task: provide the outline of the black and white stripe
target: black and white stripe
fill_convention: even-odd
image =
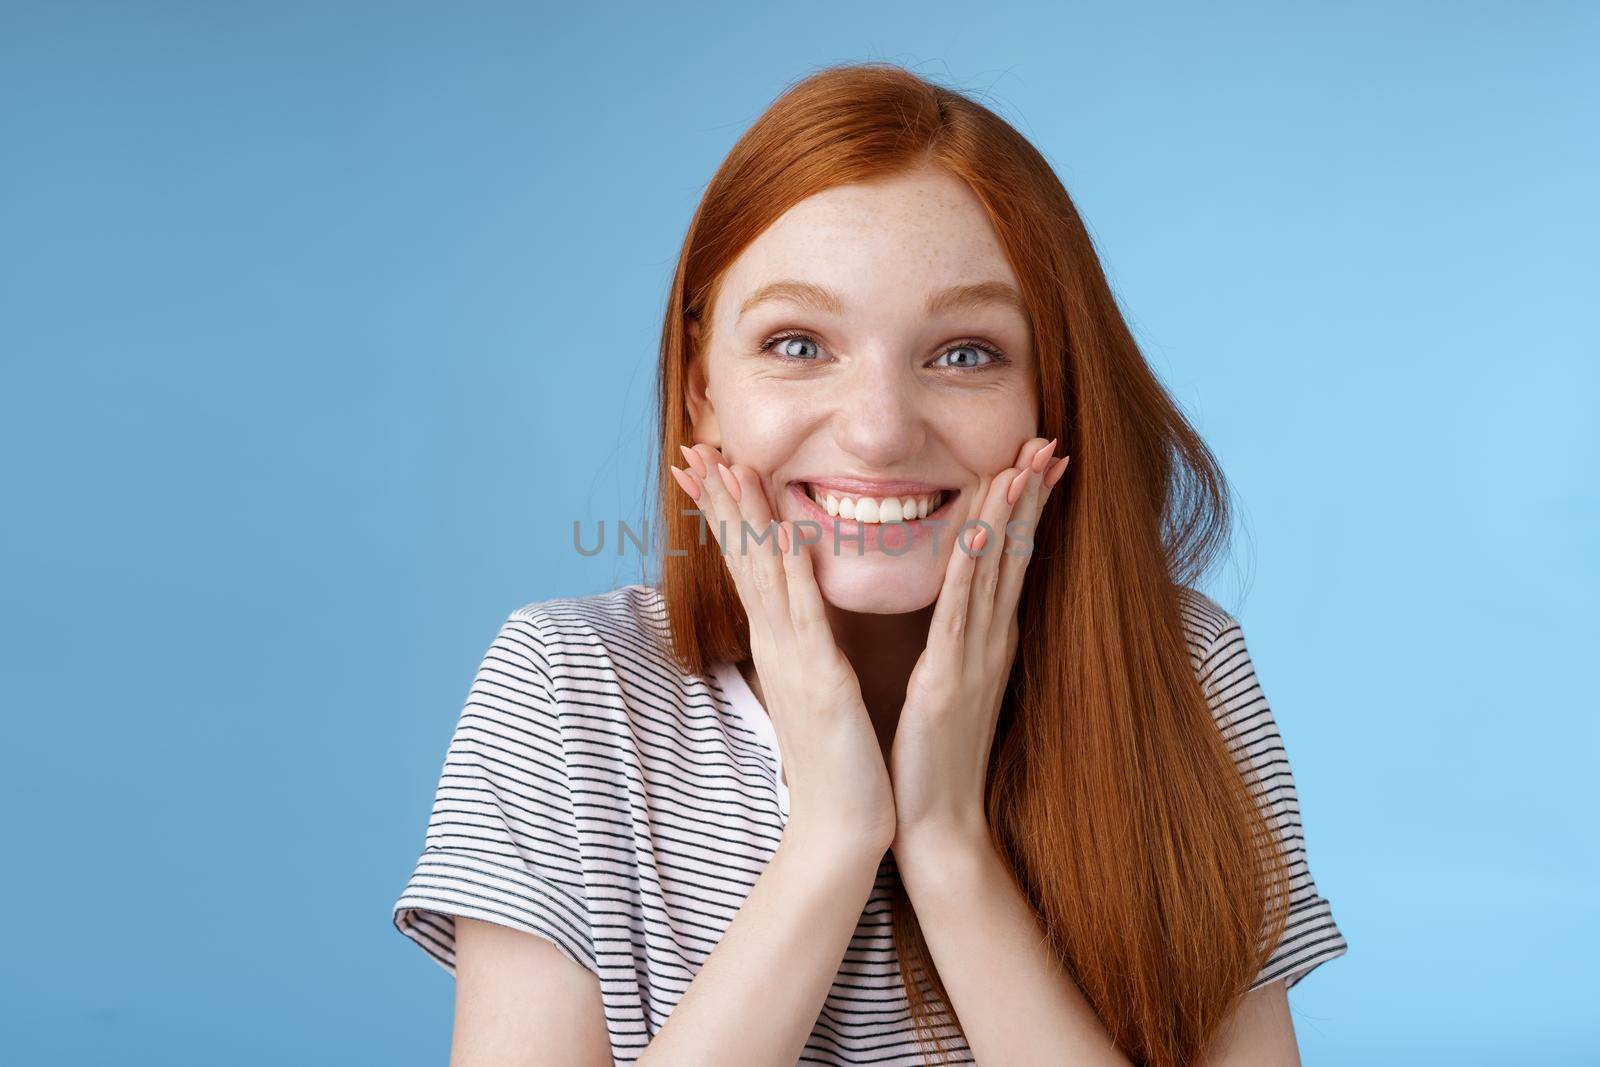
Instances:
[[[1288,758],[1269,704],[1261,688],[1239,622],[1203,593],[1187,590],[1185,617],[1192,644],[1198,637],[1203,644],[1193,660],[1212,709],[1237,764],[1243,768],[1258,805],[1264,808],[1288,861],[1290,907],[1285,930],[1271,957],[1251,984],[1251,990],[1281,977],[1290,989],[1317,966],[1347,952],[1347,944],[1334,921],[1329,902],[1320,895],[1309,870],[1297,794]]]
[[[394,925],[454,975],[454,916],[490,920],[543,938],[598,976],[615,1063],[633,1063],[662,1024],[726,929],[779,844],[788,813],[775,737],[736,671],[686,676],[668,656],[666,610],[657,589],[633,584],[597,596],[550,599],[519,608],[502,624],[475,676],[446,754],[421,856],[393,911]],[[1293,908],[1288,933],[1255,984],[1286,976],[1291,984],[1346,947],[1306,868],[1294,788],[1277,730],[1258,686],[1237,623],[1211,600],[1195,593],[1185,612],[1193,659],[1239,759],[1247,759],[1294,862]],[[800,1062],[818,1064],[921,1065],[895,955],[889,909],[894,857],[888,853]],[[972,1062],[971,1052],[957,1039],[951,1061]]]

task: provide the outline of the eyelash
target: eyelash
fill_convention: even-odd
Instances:
[[[990,362],[974,367],[939,367],[934,369],[948,372],[967,373],[985,371],[1009,362],[1009,358],[993,345],[974,339],[965,339],[947,346],[934,359],[941,358],[952,351],[962,348],[974,348],[991,356]],[[782,341],[799,338],[817,342],[815,336],[803,331],[787,331],[769,337],[759,345],[758,352],[767,352]],[[788,356],[778,353],[774,357],[784,362],[796,364],[818,362],[817,360]]]

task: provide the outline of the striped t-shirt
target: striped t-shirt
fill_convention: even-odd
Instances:
[[[790,809],[776,732],[736,666],[718,663],[708,677],[688,675],[670,658],[665,606],[657,587],[636,583],[593,596],[550,599],[520,607],[504,622],[478,669],[446,753],[422,853],[392,912],[394,925],[454,975],[454,915],[492,921],[545,939],[598,977],[614,1062],[632,1064],[660,1029],[746,898],[780,842]],[[1284,937],[1251,988],[1281,977],[1292,986],[1318,965],[1346,952],[1346,944],[1307,867],[1295,787],[1274,717],[1257,682],[1239,623],[1205,595],[1186,589],[1184,616],[1193,661],[1225,735],[1274,823],[1291,859],[1291,911]],[[813,1064],[921,1065],[889,922],[894,855],[888,851],[800,1061]],[[973,1062],[970,1050],[956,1037],[952,1062]]]

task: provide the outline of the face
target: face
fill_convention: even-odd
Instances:
[[[1014,463],[1021,445],[1037,432],[1038,409],[1031,335],[1015,277],[980,204],[963,182],[942,170],[924,169],[879,182],[836,187],[796,204],[747,247],[724,275],[710,318],[710,337],[691,366],[688,398],[696,441],[716,445],[728,460],[757,470],[776,518],[811,522],[819,538],[810,550],[821,593],[835,608],[864,613],[902,613],[926,608],[938,597],[957,532],[990,477]]]

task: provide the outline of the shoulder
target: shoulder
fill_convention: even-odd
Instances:
[[[1180,592],[1181,609],[1192,662],[1206,697],[1220,725],[1231,735],[1247,727],[1259,730],[1271,725],[1272,713],[1261,688],[1240,621],[1208,595],[1184,586]]]
[[[660,592],[654,585],[632,584],[594,595],[557,597],[527,603],[512,611],[502,626],[502,634],[509,630],[536,644],[545,663],[554,669],[592,667],[602,663],[611,671],[643,666],[657,667],[670,660],[666,608]]]
[[[1219,605],[1213,598],[1202,592],[1187,586],[1180,586],[1179,591],[1180,611],[1187,636],[1191,646],[1206,649],[1213,647],[1217,640],[1229,627],[1238,625],[1237,619]]]
[[[1183,585],[1179,590],[1180,614],[1194,665],[1204,676],[1208,667],[1211,654],[1240,629],[1238,620],[1207,594]]]
[[[665,601],[658,587],[634,583],[594,595],[558,597],[527,603],[510,612],[495,643],[528,652],[541,678],[547,701],[564,728],[597,731],[613,737],[676,722],[687,708],[705,703],[705,682],[688,676],[672,655]]]

